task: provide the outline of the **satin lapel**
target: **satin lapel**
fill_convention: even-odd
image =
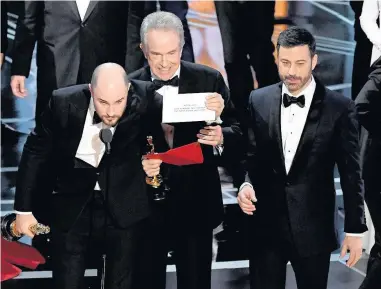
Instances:
[[[280,117],[281,109],[281,100],[282,102],[281,90],[282,84],[280,83],[276,88],[271,104],[270,113],[269,130],[270,128],[270,138],[275,140],[276,144],[277,151],[279,154],[281,163],[280,166],[281,166],[284,173],[286,173],[285,166],[285,161],[283,151],[282,137],[281,128],[281,115]]]
[[[192,72],[187,66],[187,65],[182,62],[181,63],[180,75],[179,80],[179,94],[188,93],[195,93],[200,92],[199,89],[200,85],[196,85],[199,80],[199,76],[193,73]],[[202,84],[201,87],[203,86]]]
[[[81,94],[75,96],[72,103],[70,103],[69,110],[69,118],[68,122],[69,126],[68,126],[70,138],[69,140],[70,156],[74,157],[78,148],[82,135],[88,109],[89,103],[91,96],[90,92],[88,89],[87,84],[84,88],[82,96]]]
[[[87,20],[89,16],[90,16],[93,11],[95,7],[98,3],[100,1],[95,1],[91,0],[86,11],[84,18],[82,22],[88,21]]]
[[[80,16],[76,2],[77,1],[67,1],[67,3],[71,9],[74,14],[75,14],[78,19],[80,19]]]
[[[302,134],[291,166],[290,168],[289,175],[297,168],[299,163],[308,156],[309,152],[312,147],[321,118],[321,114],[325,92],[324,86],[315,78],[316,83],[316,87],[314,95]]]
[[[139,78],[137,79],[144,81],[152,81],[151,75],[150,68],[151,67],[147,66],[142,70],[142,72]]]

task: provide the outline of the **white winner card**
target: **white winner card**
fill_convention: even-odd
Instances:
[[[165,123],[193,122],[200,121],[210,121],[215,120],[215,111],[207,109],[205,104],[206,100],[206,96],[212,93],[198,93],[176,94],[170,94],[168,93],[163,96],[163,101],[162,122]]]

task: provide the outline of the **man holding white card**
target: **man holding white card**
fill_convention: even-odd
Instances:
[[[181,61],[181,54],[184,43],[184,32],[180,19],[172,13],[164,12],[156,12],[147,16],[143,21],[141,28],[141,49],[150,65],[130,74],[130,79],[152,81],[158,94],[162,95],[163,110],[161,115],[152,115],[152,126],[162,125],[153,141],[156,153],[198,141],[202,146],[204,163],[186,166],[172,166],[161,164],[161,160],[143,160],[143,168],[148,176],[155,176],[160,172],[167,180],[170,190],[164,203],[153,203],[152,229],[150,233],[150,244],[142,244],[142,273],[150,277],[144,278],[147,283],[135,287],[139,288],[164,289],[165,285],[167,254],[169,249],[173,249],[177,273],[177,289],[207,289],[211,287],[211,270],[213,229],[221,223],[223,215],[222,193],[215,154],[226,155],[234,151],[228,148],[241,140],[241,133],[224,79],[218,71],[202,65]]]

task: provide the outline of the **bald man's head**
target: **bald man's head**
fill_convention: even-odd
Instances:
[[[126,108],[128,91],[130,84],[124,68],[117,64],[113,63],[106,63],[100,65],[94,70],[91,82],[90,88],[94,101],[95,109],[102,120],[106,125],[113,126],[115,125],[123,114]]]
[[[105,63],[100,65],[94,70],[94,71],[92,75],[91,84],[93,88],[97,86],[99,80],[107,81],[114,80],[122,80],[127,87],[128,87],[130,82],[128,78],[127,74],[123,67],[118,64],[114,63]]]

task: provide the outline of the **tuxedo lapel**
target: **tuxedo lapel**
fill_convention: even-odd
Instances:
[[[314,93],[313,98],[306,121],[295,155],[292,164],[290,168],[289,175],[298,168],[299,162],[307,157],[314,141],[319,124],[320,123],[322,106],[325,93],[325,89],[323,85],[315,78],[316,84],[316,88]]]
[[[270,111],[270,119],[269,124],[270,134],[270,138],[275,140],[277,149],[277,151],[279,154],[281,162],[281,166],[284,172],[285,173],[286,173],[285,166],[285,161],[284,157],[282,141],[280,111],[281,113],[281,103],[282,99],[281,92],[282,83],[280,83],[280,84],[276,86],[276,91],[274,92],[274,96],[272,99]]]
[[[72,157],[74,157],[78,148],[82,135],[83,131],[90,100],[91,96],[89,89],[88,90],[87,84],[81,94],[75,96],[72,103],[69,104],[69,110],[68,131],[70,135],[69,146],[69,152]]]
[[[195,75],[187,66],[187,64],[182,61],[181,64],[179,82],[179,94],[188,93],[194,93],[199,92],[197,87],[203,87],[203,85],[197,85],[198,79],[198,75]]]
[[[72,11],[76,16],[79,20],[80,18],[80,16],[77,4],[76,5],[76,1],[69,1],[67,2]]]
[[[95,1],[91,0],[89,4],[84,17],[82,22],[88,21],[87,20],[93,11],[95,7],[98,3],[98,1]]]
[[[151,83],[152,79],[150,69],[149,65],[148,67],[147,65],[142,71],[142,72],[139,78],[138,79],[142,81],[150,81]]]

